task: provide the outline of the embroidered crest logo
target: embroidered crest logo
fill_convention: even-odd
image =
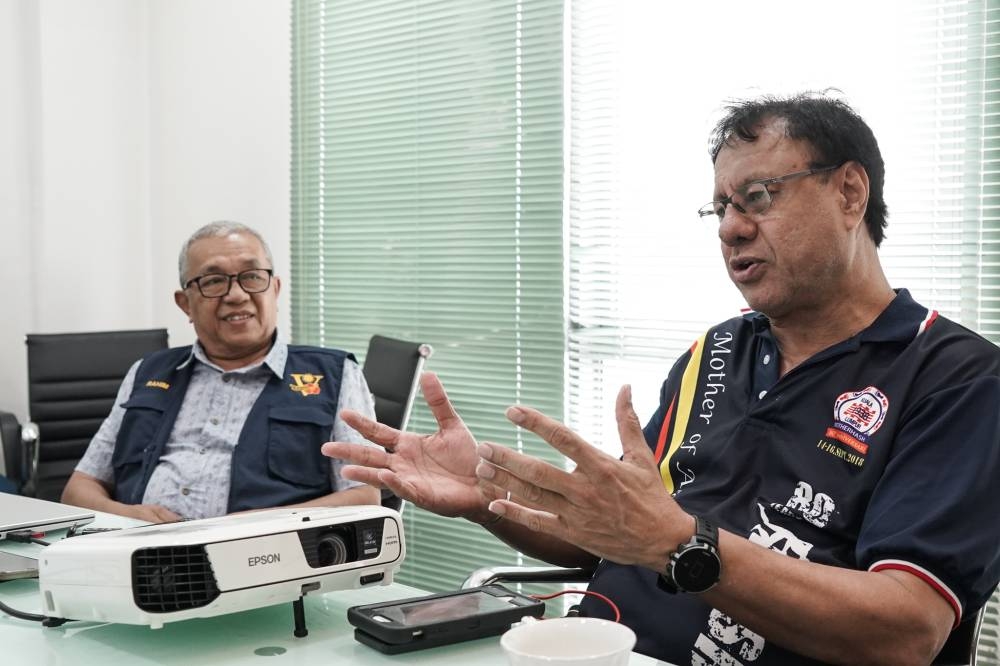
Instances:
[[[170,386],[169,383],[163,381],[157,380],[150,380],[145,383],[145,387],[153,388],[157,388],[165,390],[168,390]]]
[[[826,436],[848,445],[863,455],[867,453],[869,440],[883,424],[889,405],[888,398],[876,387],[870,386],[858,391],[840,394],[834,406],[834,425],[826,430]]]
[[[289,384],[289,387],[294,391],[299,393],[303,396],[317,395],[321,393],[319,383],[323,376],[321,375],[315,375],[310,373],[298,374],[291,375],[296,384]]]

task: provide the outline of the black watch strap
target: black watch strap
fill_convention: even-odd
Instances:
[[[672,594],[691,591],[700,592],[709,589],[717,582],[718,577],[706,582],[703,590],[688,590],[679,585],[675,577],[675,569],[684,557],[684,552],[694,550],[703,551],[698,555],[714,559],[718,573],[721,573],[721,561],[718,554],[719,544],[718,528],[711,522],[699,516],[693,516],[695,520],[695,533],[691,540],[680,545],[670,557],[664,572],[659,573],[657,577],[657,586],[662,590]]]
[[[717,549],[719,540],[718,529],[714,524],[705,518],[694,515],[696,526],[695,539],[701,543],[706,543]]]
[[[695,522],[695,532],[694,539],[702,543],[708,543],[714,547],[718,548],[718,528],[706,518],[698,516],[694,516]]]

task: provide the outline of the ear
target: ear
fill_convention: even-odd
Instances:
[[[844,167],[843,177],[840,191],[843,211],[848,221],[849,228],[853,228],[862,223],[866,212],[869,194],[869,179],[866,171],[860,163],[850,160]]]
[[[174,294],[174,299],[176,304],[188,317],[191,321],[191,305],[188,296],[184,290],[177,290]]]
[[[274,287],[275,293],[275,297],[279,296],[281,285],[281,279],[277,276],[272,276],[272,280]]]

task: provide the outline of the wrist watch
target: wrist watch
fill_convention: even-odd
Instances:
[[[658,575],[657,585],[661,590],[671,593],[683,592],[690,593],[702,593],[714,587],[720,579],[722,568],[718,544],[718,528],[703,518],[694,515],[696,527],[695,533],[691,540],[680,545],[670,557],[665,571]]]

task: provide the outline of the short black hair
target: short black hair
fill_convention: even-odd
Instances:
[[[807,142],[812,148],[814,161],[809,168],[839,165],[851,160],[861,164],[868,174],[870,188],[865,220],[870,235],[877,248],[882,243],[887,222],[888,212],[883,193],[885,172],[883,159],[873,132],[861,117],[845,102],[828,96],[828,92],[806,92],[787,97],[767,96],[754,99],[732,102],[726,106],[726,114],[715,127],[710,138],[710,154],[714,164],[722,147],[736,140],[752,142],[759,138],[757,133],[764,122],[777,119],[785,122],[786,137]]]

